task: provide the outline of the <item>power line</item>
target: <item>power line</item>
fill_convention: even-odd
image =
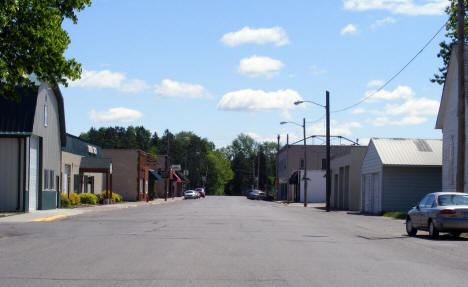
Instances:
[[[422,53],[425,49],[436,37],[443,29],[448,21],[446,21],[440,28],[421,49],[417,52],[415,56],[395,74],[381,86],[376,90],[372,93],[356,103],[341,109],[331,111],[332,113],[336,113],[348,110],[362,103],[367,100],[367,99],[372,97],[382,90],[384,88],[393,80],[404,70]]]

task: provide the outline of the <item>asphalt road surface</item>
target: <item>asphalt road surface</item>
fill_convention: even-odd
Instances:
[[[209,197],[205,199],[179,201],[171,204],[147,206],[87,214],[52,222],[0,224],[0,286],[233,286],[452,286],[468,286],[468,239],[455,240],[444,236],[439,240],[430,240],[425,232],[415,238],[406,237],[403,221],[380,217],[348,214],[344,212],[327,213],[317,208],[292,207],[270,202],[253,201],[240,197]]]

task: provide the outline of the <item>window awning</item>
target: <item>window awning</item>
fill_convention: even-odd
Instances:
[[[150,170],[149,172],[149,176],[150,175],[155,178],[156,181],[163,181],[163,179],[156,171],[152,170]]]
[[[173,179],[175,178],[178,183],[181,183],[182,181],[178,175],[173,171],[172,170],[171,177]]]

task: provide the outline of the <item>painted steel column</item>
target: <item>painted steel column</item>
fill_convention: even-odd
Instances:
[[[331,185],[331,180],[330,159],[330,112],[329,95],[329,91],[326,91],[326,211],[329,212],[330,210]]]
[[[304,186],[304,207],[307,207],[307,180],[308,182],[307,173],[307,155],[306,136],[306,125],[305,118],[303,118],[303,127],[304,145]]]

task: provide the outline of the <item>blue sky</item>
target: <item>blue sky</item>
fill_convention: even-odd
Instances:
[[[315,121],[324,115],[324,109],[310,105],[295,106],[291,103],[298,99],[310,100],[325,104],[325,90],[331,93],[331,109],[335,110],[356,103],[402,68],[440,28],[448,17],[442,11],[448,0],[419,0],[241,1],[160,1],[94,0],[92,6],[79,13],[79,24],[64,23],[72,42],[65,54],[82,62],[83,72],[82,79],[71,83],[68,88],[63,88],[68,133],[78,135],[91,127],[141,125],[161,135],[166,128],[173,132],[191,131],[214,142],[217,147],[228,145],[239,133],[248,133],[258,140],[275,140],[278,133],[284,141],[287,132],[293,141],[302,138],[302,129],[294,125],[279,125],[280,121]],[[436,57],[444,30],[436,38],[416,60],[381,92],[357,107],[341,113],[332,113],[332,134],[365,141],[372,137],[401,137],[440,138],[442,133],[434,128],[442,86],[428,82],[442,62]],[[325,121],[308,124],[307,135],[324,133]]]

